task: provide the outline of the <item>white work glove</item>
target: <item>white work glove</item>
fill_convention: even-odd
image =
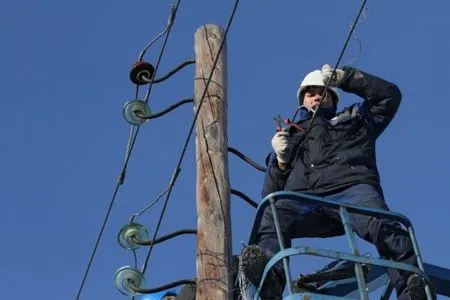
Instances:
[[[288,131],[278,131],[274,136],[271,141],[273,149],[276,154],[278,162],[286,164],[290,162],[292,151],[299,143],[304,135],[299,133],[291,135]]]
[[[333,73],[334,68],[327,64],[325,64],[322,68],[321,72],[322,76],[322,78],[325,84],[328,84],[328,81],[330,81],[329,86],[334,87],[339,87],[344,77],[345,73],[346,72],[340,69],[335,69],[335,72],[333,77],[331,80],[331,77]]]

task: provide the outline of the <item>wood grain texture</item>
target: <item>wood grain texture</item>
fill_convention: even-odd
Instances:
[[[231,244],[230,193],[228,167],[227,110],[227,73],[226,44],[224,44],[198,116],[196,127],[197,197],[197,252],[197,285],[196,300],[232,300],[232,280],[230,272],[231,253],[232,249]],[[199,28],[195,34],[196,73],[195,82],[195,110],[197,110],[202,97],[215,60],[224,36],[224,31],[217,25],[208,24]]]

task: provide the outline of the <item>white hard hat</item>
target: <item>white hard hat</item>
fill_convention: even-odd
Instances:
[[[315,70],[307,74],[301,83],[299,88],[297,92],[297,97],[301,104],[302,102],[302,94],[304,90],[308,87],[313,86],[321,86],[325,87],[326,85],[323,80],[322,75],[320,70]],[[328,87],[329,92],[330,91],[333,98],[334,105],[337,106],[338,100],[339,102],[339,97],[338,93],[336,89],[331,87]]]

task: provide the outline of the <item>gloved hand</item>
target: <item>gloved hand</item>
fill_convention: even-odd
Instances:
[[[340,69],[335,69],[335,72],[333,77],[331,80],[331,77],[333,73],[334,68],[327,64],[325,64],[322,68],[321,72],[322,76],[322,78],[325,84],[328,84],[328,81],[330,81],[329,86],[334,87],[339,87],[344,77],[345,73],[346,72]]]
[[[278,131],[274,136],[271,141],[273,149],[276,153],[278,162],[286,164],[290,162],[291,157],[293,149],[298,145],[304,136],[304,133],[299,133],[291,134],[287,131]]]
[[[287,163],[288,161],[288,148],[289,144],[288,140],[289,134],[287,131],[278,131],[273,137],[271,141],[272,147],[276,154],[277,158],[278,161],[282,163]]]

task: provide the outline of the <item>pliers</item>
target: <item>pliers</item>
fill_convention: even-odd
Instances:
[[[284,119],[278,114],[273,118],[274,120],[277,124],[276,130],[277,132],[282,131],[289,131],[290,127],[292,127],[296,129],[301,132],[305,133],[305,130],[297,124],[293,122],[289,119]]]

